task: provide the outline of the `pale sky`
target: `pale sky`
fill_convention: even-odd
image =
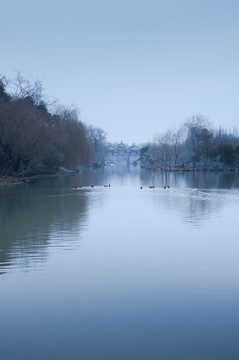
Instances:
[[[156,133],[177,127],[192,115],[199,114],[208,118],[215,127],[221,126],[228,129],[239,124],[239,0],[43,0],[0,0],[1,19],[0,24],[0,73],[10,78],[15,77],[15,69],[22,71],[25,78],[42,80],[47,94],[56,98],[62,104],[79,108],[83,122],[103,128],[107,132],[109,141],[123,141],[129,144],[151,141]]]

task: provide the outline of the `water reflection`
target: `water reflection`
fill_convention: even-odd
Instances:
[[[189,223],[193,226],[198,226],[219,214],[229,201],[236,201],[239,184],[239,173],[203,173],[197,172],[175,173],[171,172],[165,173],[150,173],[134,167],[117,166],[95,170],[85,170],[80,174],[34,180],[29,184],[0,188],[0,265],[1,273],[14,266],[29,267],[46,261],[49,246],[68,247],[73,249],[82,242],[81,232],[83,227],[87,225],[88,210],[98,204],[101,208],[105,199],[105,193],[97,192],[98,188],[111,183],[113,187],[122,187],[119,191],[121,202],[130,189],[138,189],[143,186],[143,201],[151,200],[156,211],[161,212],[175,214]],[[149,190],[149,185],[155,185],[155,189]],[[82,187],[79,191],[75,191],[75,187]],[[93,190],[95,196],[89,196]],[[170,184],[170,189],[163,188]]]
[[[222,210],[227,206],[227,203],[238,202],[239,173],[192,172],[178,173],[177,172],[157,173],[141,172],[141,183],[147,187],[152,184],[155,185],[153,196],[154,205],[161,211],[177,213],[179,217],[183,218],[193,226],[200,226],[202,223],[214,218],[220,214]],[[169,184],[170,188],[163,189]]]
[[[76,245],[80,237],[81,226],[86,223],[87,215],[87,204],[88,200],[86,191],[76,193],[72,191],[71,184],[72,179],[68,178],[69,187],[60,179],[41,180],[29,185],[10,186],[1,190],[0,215],[0,231],[1,235],[0,246],[0,267],[2,272],[7,268],[13,266],[21,266],[27,268],[37,263],[46,261],[49,246],[60,246],[63,241],[65,246],[71,246],[72,242]]]
[[[155,185],[159,187],[163,187],[166,185],[170,185],[174,187],[184,187],[202,189],[224,189],[239,188],[239,173],[235,172],[192,172],[194,171],[186,172],[161,172],[151,173],[147,171],[141,171],[140,176],[142,184],[148,185],[151,184]]]
[[[237,360],[239,356],[238,338],[239,324],[239,301],[237,216],[239,209],[239,194],[236,174],[229,174],[229,181],[223,173],[220,181],[213,178],[216,174],[176,174],[152,174],[141,172],[139,168],[112,168],[107,169],[89,170],[79,174],[56,178],[38,180],[28,185],[0,189],[1,269],[4,275],[0,277],[1,294],[0,299],[0,357],[5,360],[59,359],[110,360],[198,359]],[[167,183],[171,187],[163,189]],[[153,184],[156,188],[148,189]],[[216,187],[214,181],[221,185]],[[103,187],[110,183],[111,187]]]

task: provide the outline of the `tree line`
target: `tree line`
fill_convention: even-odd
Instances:
[[[142,147],[140,153],[140,159],[141,167],[151,170],[190,170],[194,169],[211,170],[221,170],[228,169],[233,170],[239,166],[239,138],[236,130],[229,133],[221,128],[214,130],[207,119],[200,115],[195,115],[190,118],[179,128],[175,130],[169,130],[162,134],[156,135],[153,142]]]
[[[18,73],[15,79],[9,80],[4,76],[0,76],[0,176],[12,175],[15,176],[26,176],[40,174],[47,174],[56,173],[61,168],[74,169],[78,169],[80,165],[88,165],[94,161],[99,161],[103,158],[106,146],[106,134],[102,129],[92,126],[86,126],[83,122],[79,120],[79,114],[76,109],[50,103],[49,99],[44,95],[42,83],[38,80],[31,82],[23,77]]]

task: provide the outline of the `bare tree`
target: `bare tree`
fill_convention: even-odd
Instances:
[[[174,131],[169,131],[168,135],[169,141],[169,143],[171,147],[171,157],[174,163],[174,165],[179,165],[179,161],[184,147],[185,135],[185,129],[184,127],[180,127],[180,128]]]
[[[194,165],[201,160],[201,147],[202,137],[201,137],[203,129],[207,129],[209,126],[209,121],[202,116],[200,115],[196,115],[194,116],[193,116],[185,122],[185,126],[188,130],[188,138],[192,148],[192,160]]]
[[[88,137],[90,141],[91,145],[93,161],[99,163],[103,162],[106,152],[106,134],[104,130],[100,128],[91,125],[87,127],[87,129]]]
[[[171,133],[172,132],[168,131],[167,132],[161,135],[156,136],[154,145],[152,147],[152,152],[155,159],[158,164],[161,168],[165,168],[169,165],[171,158],[172,154],[172,150],[170,142],[171,142]]]

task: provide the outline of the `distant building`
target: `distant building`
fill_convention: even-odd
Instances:
[[[140,152],[140,148],[134,144],[133,143],[130,147],[125,144],[121,141],[118,145],[115,145],[109,144],[107,148],[107,160],[112,162],[116,164],[129,164],[135,162],[137,162]]]
[[[131,144],[133,145],[129,148],[130,154],[138,155],[139,157],[140,152],[140,148],[134,144]]]

